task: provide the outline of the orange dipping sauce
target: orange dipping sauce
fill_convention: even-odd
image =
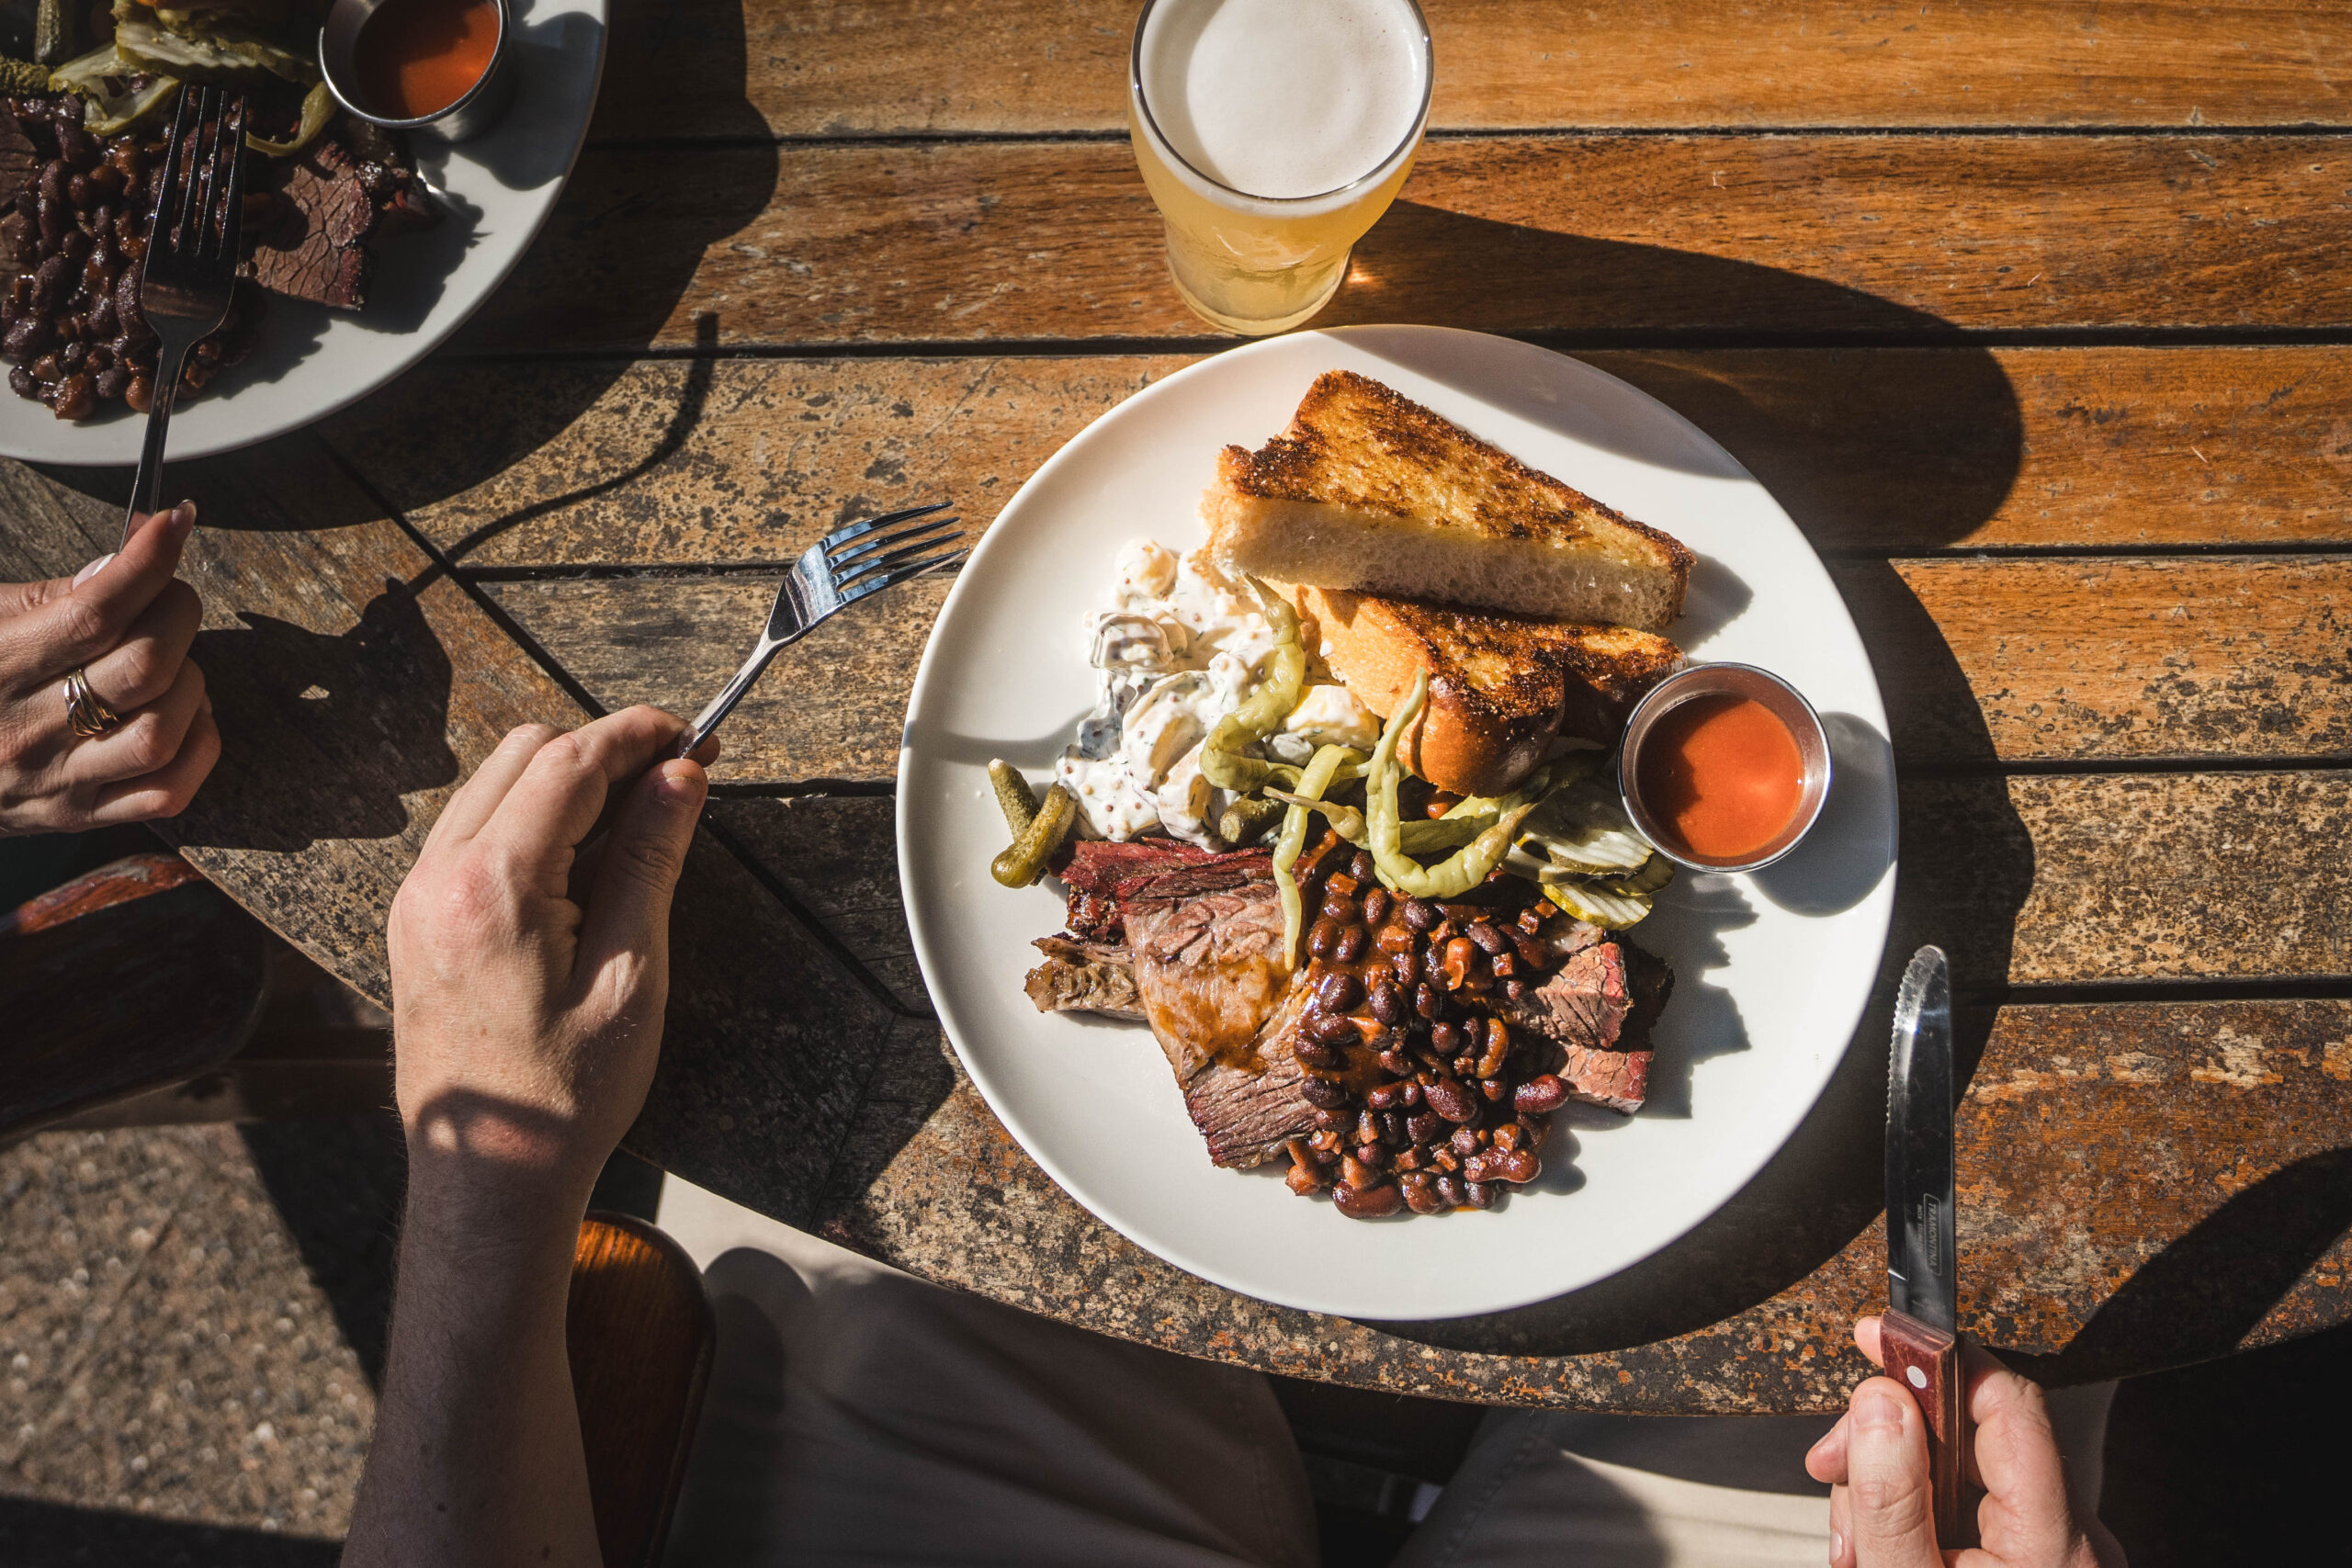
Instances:
[[[438,113],[465,95],[488,71],[499,39],[500,16],[496,0],[387,0],[367,17],[353,49],[359,92],[369,112],[386,118],[416,119]]]
[[[1788,827],[1804,800],[1806,773],[1797,742],[1785,722],[1756,700],[1725,693],[1694,697],[1673,707],[1657,720],[1641,745],[1635,787],[1656,821],[1680,840],[1673,847],[1695,860],[1736,863],[1756,858]]]

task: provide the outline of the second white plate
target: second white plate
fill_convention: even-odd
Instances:
[[[1883,953],[1893,893],[1896,813],[1883,711],[1867,656],[1839,595],[1804,536],[1763,487],[1698,428],[1634,388],[1574,359],[1513,341],[1439,327],[1372,327],[1282,336],[1235,349],[1179,372],[1102,417],[1047,462],[1010,502],[960,574],[935,626],[913,687],[900,761],[898,836],[903,889],[919,960],[945,1030],[973,1080],[1014,1137],[1079,1202],[1142,1247],[1222,1285],[1279,1304],[1357,1317],[1433,1318],[1509,1309],[1592,1283],[1667,1246],[1734,1194],[1780,1147],[1813,1104],[1853,1036]],[[1287,1191],[1275,1165],[1250,1173],[1212,1168],[1161,1055],[1143,1026],[1036,1012],[1021,987],[1035,938],[1062,927],[1057,885],[1008,892],[987,871],[1005,834],[984,771],[995,755],[1044,777],[1091,701],[1082,617],[1106,598],[1115,551],[1138,534],[1188,550],[1204,538],[1196,508],[1221,445],[1257,446],[1283,427],[1314,377],[1337,367],[1372,375],[1543,470],[1682,539],[1701,557],[1676,638],[1696,658],[1743,660],[1778,671],[1808,695],[1831,727],[1839,777],[1823,823],[1793,856],[1757,876],[1684,876],[1634,937],[1673,964],[1677,986],[1657,1033],[1651,1101],[1631,1120],[1588,1109],[1556,1116],[1544,1178],[1495,1211],[1358,1224]]]

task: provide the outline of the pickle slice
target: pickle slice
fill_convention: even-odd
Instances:
[[[1611,892],[1590,882],[1560,881],[1542,884],[1544,895],[1574,918],[1611,931],[1625,930],[1638,923],[1649,914],[1653,904],[1647,896],[1631,896]]]
[[[1634,829],[1614,793],[1596,780],[1587,779],[1555,791],[1544,799],[1522,825],[1518,843],[1572,874],[1590,875],[1625,874],[1638,870],[1651,858],[1652,848]]]

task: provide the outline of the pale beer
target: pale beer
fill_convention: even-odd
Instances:
[[[1384,212],[1408,175],[1427,118],[1432,72],[1427,25],[1413,0],[1148,0],[1136,25],[1131,60],[1129,111],[1133,144],[1145,181],[1166,222],[1169,265],[1179,292],[1196,313],[1219,327],[1248,333],[1275,333],[1304,321],[1322,308],[1344,277],[1351,247]]]

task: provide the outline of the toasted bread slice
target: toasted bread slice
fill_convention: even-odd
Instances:
[[[1566,733],[1612,745],[1633,705],[1657,682],[1683,664],[1681,650],[1664,637],[1623,626],[1557,622],[1457,610],[1447,606],[1295,585],[1288,590],[1302,617],[1306,640],[1365,705],[1385,717],[1403,697],[1418,671],[1430,676],[1428,706],[1399,749],[1408,766],[1438,787],[1460,794],[1493,795],[1509,789],[1540,760],[1555,734]]]
[[[1228,446],[1202,505],[1213,551],[1249,573],[1279,581],[1435,601],[1493,611],[1662,631],[1679,615],[1694,557],[1683,545],[1535,470],[1372,378],[1336,369],[1320,375],[1301,402],[1290,429],[1254,454]]]

